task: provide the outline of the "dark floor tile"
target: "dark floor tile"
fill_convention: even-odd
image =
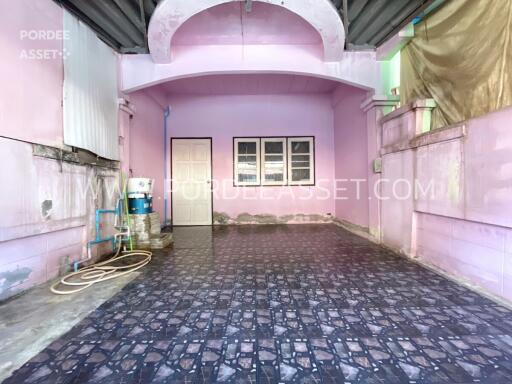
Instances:
[[[5,383],[270,383],[474,383],[512,383],[512,312],[482,296],[352,234],[331,225],[302,225],[298,226],[270,226],[177,228],[174,233],[175,241],[173,250],[156,252],[153,260],[134,281],[17,371]]]

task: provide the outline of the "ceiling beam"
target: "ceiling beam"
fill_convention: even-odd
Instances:
[[[342,3],[343,0],[331,0],[331,1],[335,7],[339,10],[341,9]]]
[[[144,0],[144,9],[145,13],[148,17],[148,19],[150,18],[153,13],[155,9],[155,6],[152,0]]]
[[[391,1],[387,1],[385,6],[379,13],[379,17],[377,17],[358,35],[353,37],[351,41],[354,44],[361,44],[370,43],[371,38],[379,34],[382,30],[387,28],[390,22],[396,18],[400,14],[404,12],[404,3],[400,0],[393,0]],[[410,14],[411,10],[417,7],[418,0],[411,0],[406,6],[406,15]],[[390,32],[387,30],[386,34]]]
[[[144,31],[140,31],[132,21],[129,17],[127,17],[117,5],[110,1],[105,1],[101,0],[101,6],[103,6],[107,14],[112,21],[125,31],[130,38],[138,43],[144,43]],[[100,0],[93,0],[96,1],[100,1]]]
[[[419,4],[417,8],[409,15],[400,22],[399,22],[398,18],[395,23],[397,26],[391,30],[388,34],[375,43],[376,46],[380,46],[404,28],[406,27],[406,25],[412,22],[414,18],[423,12],[433,4],[437,0],[422,0],[422,4]]]
[[[103,29],[85,14],[74,6],[74,5],[65,0],[56,0],[57,3],[64,8],[70,13],[80,20],[86,24],[96,33],[98,37],[108,45],[115,50],[119,51],[122,44],[118,41],[113,38],[108,32]]]
[[[125,54],[146,54],[148,53],[148,49],[145,47],[139,47],[127,48],[121,47],[121,49],[119,51],[120,53]]]
[[[349,7],[349,19],[352,23],[353,22],[359,17],[363,10],[369,2],[371,0],[352,0],[352,1]]]
[[[131,2],[126,0],[113,0],[113,1],[131,22],[138,28],[141,33],[145,33],[145,23],[143,24],[139,18],[138,9],[134,8]]]
[[[349,26],[350,24],[349,17],[348,0],[342,0],[342,3],[343,21],[345,32],[345,36],[348,36],[349,32]]]
[[[145,45],[149,53],[148,36],[147,27],[146,16],[144,7],[143,0],[139,0],[139,6],[140,20],[144,27],[144,39]]]
[[[116,50],[126,52],[147,52],[147,26],[160,0],[54,0],[87,24],[97,33],[99,37]],[[333,6],[337,8],[344,25],[346,38],[346,43],[348,48],[360,47],[379,46],[406,26],[416,16],[437,0],[331,0]]]
[[[380,41],[398,26],[404,19],[408,17],[415,12],[419,5],[419,0],[412,2],[409,5],[403,9],[399,10],[399,12],[389,19],[386,24],[379,29],[376,33],[368,37],[367,41],[371,43],[376,44]]]
[[[386,6],[389,6],[389,0],[375,0],[365,6],[364,12],[361,13],[360,16],[351,22],[351,27],[349,30],[349,41],[352,43],[358,40],[358,38],[364,31],[372,26],[379,17],[379,15],[383,13]]]
[[[103,11],[98,10],[94,5],[95,1],[71,0],[66,0],[71,3],[78,9],[85,14],[86,14],[95,21],[98,25],[115,39],[120,42],[122,46],[127,47],[137,46],[142,44],[140,36],[130,36],[121,28],[112,22]]]

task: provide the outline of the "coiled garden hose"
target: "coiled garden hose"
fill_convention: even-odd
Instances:
[[[121,242],[119,242],[119,246],[114,256],[105,261],[81,268],[80,270],[70,273],[51,286],[50,290],[55,294],[62,295],[74,294],[88,288],[97,283],[126,275],[135,271],[147,265],[151,260],[152,256],[152,252],[143,250],[138,250],[121,252]],[[140,258],[140,260],[126,265],[118,263],[121,260],[132,257]],[[60,286],[78,287],[78,288],[66,290],[56,288]]]

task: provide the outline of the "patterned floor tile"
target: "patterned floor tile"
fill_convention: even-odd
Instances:
[[[328,225],[302,225],[298,226],[270,226],[177,228],[174,249],[156,253],[153,260],[133,282],[19,369],[5,383],[352,383],[414,383],[423,384],[461,383],[512,383],[512,311],[407,260],[334,226]]]

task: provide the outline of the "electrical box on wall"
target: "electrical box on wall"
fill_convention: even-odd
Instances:
[[[373,160],[373,169],[374,173],[382,173],[382,158],[377,158]]]

